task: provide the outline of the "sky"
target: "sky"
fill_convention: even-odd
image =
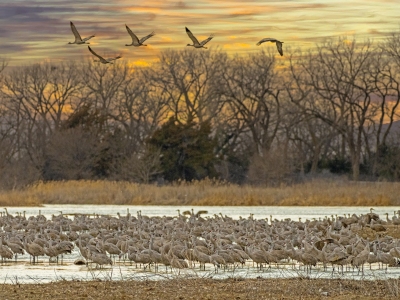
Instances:
[[[288,0],[273,1],[265,0],[238,1],[234,0],[198,0],[194,1],[154,0],[0,0],[0,58],[8,59],[9,65],[25,65],[46,61],[57,62],[93,58],[85,45],[70,45],[66,43],[75,41],[68,22],[73,22],[83,38],[92,35],[96,36],[90,40],[90,47],[102,56],[120,55],[134,64],[145,65],[157,61],[157,55],[164,49],[184,49],[191,42],[185,32],[186,25],[199,40],[205,39],[211,34],[216,35],[208,46],[225,50],[230,54],[242,54],[260,51],[259,47],[276,47],[268,42],[258,47],[255,45],[261,38],[272,37],[284,42],[284,48],[311,48],[327,39],[341,36],[354,37],[358,40],[370,39],[376,41],[383,39],[391,33],[400,30],[400,21],[398,14],[400,7],[400,0],[312,0],[308,1]],[[126,23],[139,38],[154,31],[156,35],[147,41],[148,47],[125,47],[132,42],[125,28]],[[196,51],[208,51],[203,49],[192,49]]]

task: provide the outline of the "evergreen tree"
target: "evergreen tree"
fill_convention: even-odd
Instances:
[[[214,149],[216,146],[216,139],[210,138],[211,126],[209,122],[204,122],[199,125],[189,119],[186,124],[178,123],[172,116],[162,127],[155,131],[153,135],[148,141],[151,146],[160,150],[161,158],[161,167],[163,171],[164,178],[169,181],[172,181],[180,179],[188,181],[210,177],[218,177],[214,165],[217,160],[214,153]]]

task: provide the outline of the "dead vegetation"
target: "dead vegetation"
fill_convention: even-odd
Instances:
[[[300,184],[289,186],[284,185],[277,187],[265,187],[245,185],[241,186],[225,182],[211,180],[189,182],[177,182],[173,184],[160,186],[125,182],[101,181],[68,181],[40,182],[21,190],[4,191],[0,193],[0,206],[35,206],[43,204],[103,204],[126,205],[172,205],[223,206],[227,205],[238,206],[276,205],[281,206],[399,206],[400,201],[397,196],[400,189],[400,183],[382,182],[363,182],[315,180]]]
[[[223,299],[319,299],[327,298],[342,299],[398,299],[399,291],[399,279],[377,280],[373,281],[363,280],[317,279],[253,279],[232,278],[223,280],[205,279],[177,279],[153,281],[94,281],[84,282],[76,281],[68,282],[64,281],[45,284],[0,284],[0,293],[4,299],[103,299],[106,294],[108,299],[210,299],[214,300]]]

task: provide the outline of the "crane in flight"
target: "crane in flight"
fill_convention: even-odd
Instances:
[[[127,44],[124,46],[133,46],[137,47],[142,46],[148,46],[142,43],[146,42],[145,41],[155,35],[155,33],[154,31],[151,33],[145,36],[140,39],[135,35],[129,27],[125,24],[127,31],[131,37],[132,38],[132,42],[131,44]]]
[[[187,46],[193,46],[195,48],[203,48],[207,49],[208,48],[203,46],[208,43],[208,42],[215,36],[211,35],[206,39],[201,42],[200,43],[197,39],[187,27],[185,27],[186,31],[186,32],[191,40],[193,41],[193,45],[191,44],[187,44]]]
[[[70,21],[70,25],[72,32],[73,33],[75,37],[75,41],[74,42],[70,42],[67,44],[91,44],[85,42],[92,38],[96,36],[94,35],[92,35],[83,39],[81,37],[74,24]]]
[[[119,56],[111,58],[106,58],[106,59],[94,52],[90,47],[89,45],[88,47],[89,51],[95,56],[100,59],[98,60],[93,60],[96,62],[100,62],[104,64],[111,63],[109,64],[113,64],[112,60],[113,61],[114,61],[122,57],[120,56]]]
[[[280,55],[283,56],[283,52],[282,47],[283,42],[280,41],[276,39],[272,38],[265,38],[261,40],[257,43],[257,47],[258,46],[265,42],[269,42],[276,43],[277,49]]]

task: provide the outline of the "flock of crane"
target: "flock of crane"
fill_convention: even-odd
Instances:
[[[279,268],[284,265],[301,266],[308,272],[317,265],[325,271],[332,265],[332,274],[337,266],[337,272],[343,274],[343,266],[355,268],[364,275],[364,264],[379,263],[386,266],[398,266],[400,259],[400,239],[389,236],[385,233],[389,227],[398,232],[400,223],[400,210],[390,218],[387,212],[385,221],[371,210],[370,213],[358,215],[332,216],[317,220],[295,221],[290,219],[278,220],[272,218],[256,219],[251,215],[247,218],[233,219],[227,216],[219,215],[203,217],[204,211],[195,212],[186,211],[175,216],[150,217],[137,212],[137,216],[132,216],[128,211],[126,216],[90,215],[76,214],[73,219],[60,213],[48,219],[43,214],[26,218],[25,214],[10,215],[6,209],[0,216],[0,255],[3,262],[17,263],[18,255],[30,254],[30,263],[37,264],[39,257],[49,257],[49,263],[58,263],[58,257],[75,251],[80,253],[85,264],[102,268],[106,265],[113,265],[118,257],[119,264],[134,263],[137,267],[158,270],[158,266],[164,265],[168,273],[168,268],[178,270],[188,268],[215,268],[215,272],[243,267],[262,269],[269,265]],[[376,238],[369,240],[358,235],[359,229],[376,231]]]
[[[137,47],[142,46],[148,46],[144,42],[156,34],[153,32],[139,39],[125,23],[127,31],[132,39],[132,44],[127,44],[124,46],[133,46]],[[195,48],[203,48],[208,49],[204,46],[214,37],[211,35],[206,39],[200,42],[198,40],[186,26],[185,28],[186,32],[191,40],[192,40],[193,44],[187,44],[187,46],[191,46]],[[96,36],[94,35],[90,36],[82,39],[79,33],[74,24],[70,20],[70,26],[75,38],[75,42],[70,42],[67,44],[91,44],[87,41]],[[99,59],[94,62],[100,62],[104,64],[112,64],[116,60],[122,58],[119,56],[108,58],[104,58],[99,55],[88,46],[89,51]],[[256,44],[258,46],[265,42],[271,42],[276,44],[279,54],[283,57],[282,42],[273,38],[264,38]]]

